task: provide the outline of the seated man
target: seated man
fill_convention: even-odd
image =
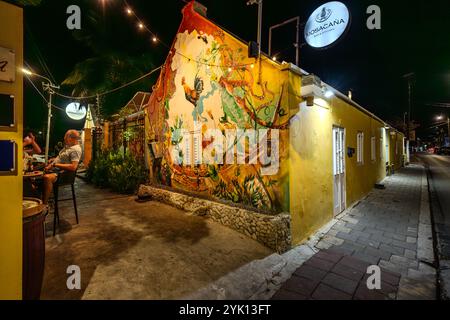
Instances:
[[[64,137],[65,147],[61,151],[57,157],[46,167],[46,172],[50,172],[44,175],[44,180],[43,201],[46,205],[53,189],[53,185],[57,180],[57,174],[53,172],[62,171],[76,171],[82,154],[82,150],[79,144],[79,140],[80,136],[77,130],[68,130]]]

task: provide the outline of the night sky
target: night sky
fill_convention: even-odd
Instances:
[[[344,93],[353,89],[353,99],[385,120],[402,119],[407,107],[407,86],[402,74],[415,72],[412,118],[421,124],[420,134],[425,137],[431,132],[427,129],[433,123],[435,115],[445,113],[450,114],[450,109],[431,107],[426,104],[441,102],[450,103],[450,97],[450,0],[407,1],[403,0],[343,0],[350,10],[352,17],[352,25],[345,37],[329,50],[316,50],[303,45],[300,55],[300,67],[319,76],[323,80]],[[89,24],[85,21],[89,9],[101,13],[102,18],[98,23],[98,28],[106,28],[107,32],[103,40],[116,50],[135,56],[145,53],[151,55],[153,66],[159,66],[164,62],[168,49],[160,44],[156,45],[152,43],[148,34],[137,30],[135,21],[125,15],[123,0],[106,0],[103,8],[102,1],[62,0],[44,0],[40,7],[25,7],[25,59],[35,71],[48,76],[43,65],[44,59],[57,84],[61,83],[77,63],[96,55],[92,49],[75,39],[73,32],[66,28],[66,9],[68,5],[77,4],[82,8],[82,27]],[[246,6],[246,0],[204,0],[200,2],[208,8],[208,17],[223,27],[246,41],[256,40],[257,20],[257,6]],[[130,4],[151,30],[165,43],[171,45],[181,20],[181,10],[185,3],[181,0],[149,1],[144,0],[128,0]],[[267,52],[269,26],[299,15],[304,23],[315,8],[327,1],[307,0],[264,0],[263,23],[263,51]],[[47,111],[43,101],[27,82],[25,88],[25,126],[44,132]],[[295,41],[295,28],[293,24],[274,31],[273,53],[280,52],[280,60],[295,62],[295,50],[292,45]],[[373,31],[366,28],[367,7],[373,4],[380,5],[382,13],[382,29]],[[54,136],[62,136],[64,131],[70,127],[79,128],[82,124],[68,121],[64,113],[55,109]],[[135,87],[149,92],[156,76]],[[123,106],[123,96],[117,102],[116,110],[105,110],[107,114],[113,114]],[[57,99],[54,104],[64,107],[69,101]],[[69,88],[61,88],[64,93],[70,93]],[[141,70],[145,73],[151,70]]]

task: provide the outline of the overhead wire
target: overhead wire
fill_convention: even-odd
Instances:
[[[113,93],[131,85],[151,75],[162,68],[163,64],[140,77],[122,85],[116,88],[100,93],[94,95],[86,96],[71,96],[62,94],[58,92],[54,92],[56,93],[54,94],[67,99],[78,100],[86,100],[104,96]]]
[[[138,22],[138,26],[146,30],[153,37],[170,51],[174,49],[174,53],[179,55],[190,61],[193,61],[199,64],[204,65],[211,67],[228,68],[239,68],[254,65],[255,62],[244,63],[239,64],[221,65],[213,64],[201,61],[190,57],[174,48],[173,48],[157,37],[156,33],[150,30],[140,17],[137,15],[132,6],[130,6],[127,0],[123,0],[124,5],[127,12],[130,16],[130,14],[134,16]]]
[[[56,80],[48,66],[42,53],[40,49],[30,28],[26,22],[25,24],[26,32],[28,35],[30,39],[36,57],[43,70],[50,79],[56,84]]]
[[[46,103],[48,104],[49,101],[47,99],[43,94],[36,86],[32,80],[31,80],[29,76],[26,75],[26,77],[27,79],[34,88],[36,91],[42,98],[45,102]],[[56,109],[63,111],[65,111],[66,110],[62,108],[58,106],[57,106],[52,103],[51,106]]]

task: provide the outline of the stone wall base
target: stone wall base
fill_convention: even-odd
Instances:
[[[205,216],[223,225],[231,228],[263,244],[279,253],[285,252],[291,248],[290,217],[290,213],[281,213],[273,215],[264,214],[253,211],[224,204],[168,190],[146,185],[141,185],[138,194],[140,198],[148,198],[171,205],[177,208],[188,212],[194,215]]]

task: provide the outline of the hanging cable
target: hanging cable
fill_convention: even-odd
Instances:
[[[116,88],[107,91],[102,93],[94,94],[96,95],[84,96],[80,96],[78,97],[65,95],[57,92],[54,94],[67,99],[77,100],[92,99],[110,94],[117,91],[129,86],[151,75],[162,68],[164,66],[162,65],[158,67],[138,78]]]
[[[213,64],[205,62],[189,57],[185,54],[173,48],[157,37],[155,33],[146,26],[128,3],[127,0],[123,0],[127,14],[135,17],[138,23],[139,29],[145,29],[152,37],[154,42],[160,42],[164,46],[170,51],[173,50],[175,54],[177,54],[189,60],[189,61],[193,61],[199,64],[211,67],[227,68],[238,68],[250,66],[254,65],[254,62],[252,62],[241,64],[221,65]]]
[[[42,98],[45,102],[46,103],[48,104],[48,101],[41,91],[38,89],[34,83],[30,78],[31,77],[26,76],[27,80],[29,81],[36,91]],[[64,109],[53,104],[52,103],[52,107],[54,107],[56,109],[63,111],[65,111],[65,109]]]
[[[30,39],[37,59],[39,63],[48,77],[55,83],[57,82],[54,77],[45,60],[40,49],[28,24],[29,23],[25,23],[26,32]]]

